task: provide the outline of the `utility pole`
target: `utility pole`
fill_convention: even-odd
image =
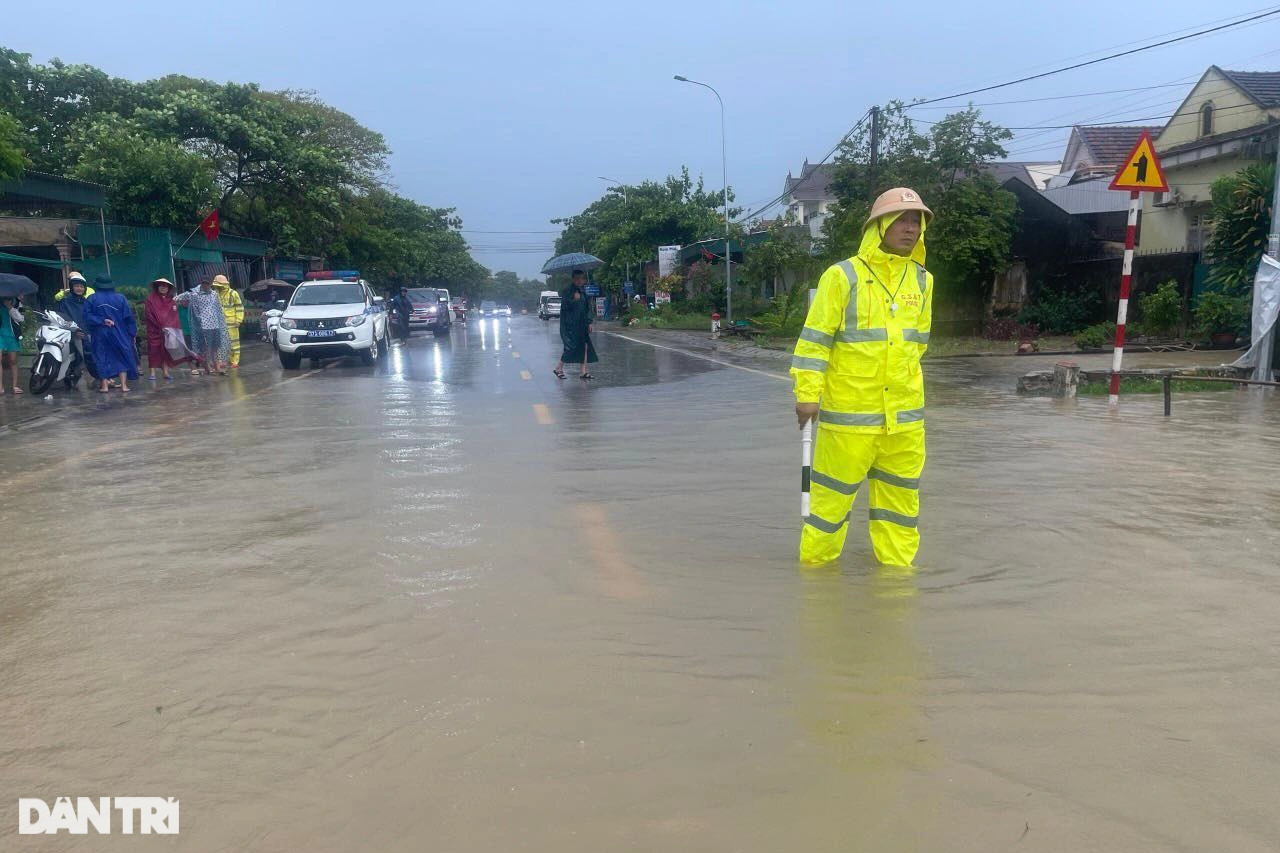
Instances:
[[[877,175],[879,160],[880,132],[880,110],[879,106],[872,106],[871,111],[870,152],[869,183],[870,187],[870,196],[873,200],[877,194]]]

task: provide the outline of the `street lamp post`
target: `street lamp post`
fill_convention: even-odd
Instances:
[[[725,224],[726,245],[725,250],[726,272],[726,313],[727,321],[732,325],[732,302],[731,265],[732,267],[730,236],[730,214],[728,192],[726,143],[725,124],[725,111],[723,99],[715,88],[705,83],[687,78],[680,75],[674,75],[675,80],[701,86],[711,91],[716,97],[719,103],[721,116],[722,163],[724,190]]]
[[[618,184],[621,190],[624,202],[624,209],[628,208],[627,191],[627,187],[624,183],[616,179],[598,175],[598,179]],[[626,263],[626,283],[631,283],[629,259]]]

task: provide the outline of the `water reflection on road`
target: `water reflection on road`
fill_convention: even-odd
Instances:
[[[1266,462],[1280,450],[1280,414],[1272,398],[1241,392],[1185,396],[1165,421],[1157,399],[1050,401],[1014,397],[1013,381],[1028,362],[955,360],[930,367],[930,466],[924,478],[921,567],[913,574],[874,568],[860,513],[842,566],[812,573],[796,567],[796,438],[787,382],[603,335],[595,384],[551,375],[559,344],[554,325],[522,317],[459,326],[442,338],[416,337],[375,369],[342,360],[287,374],[251,348],[239,377],[147,389],[134,400],[63,400],[0,437],[6,559],[0,562],[0,791],[10,796],[175,796],[182,800],[181,850],[856,850],[1272,850],[1280,828],[1269,793],[1280,788],[1276,667],[1280,488]],[[28,850],[134,850],[136,838],[23,839]],[[16,826],[0,824],[4,849],[17,845]]]

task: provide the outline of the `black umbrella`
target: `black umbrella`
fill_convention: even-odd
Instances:
[[[38,287],[35,282],[25,276],[14,274],[0,273],[0,298],[12,298],[37,293]]]

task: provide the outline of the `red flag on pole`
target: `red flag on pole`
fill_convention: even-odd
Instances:
[[[211,242],[215,241],[218,237],[220,233],[220,228],[218,212],[215,208],[200,224],[200,229],[203,233],[206,241]]]

